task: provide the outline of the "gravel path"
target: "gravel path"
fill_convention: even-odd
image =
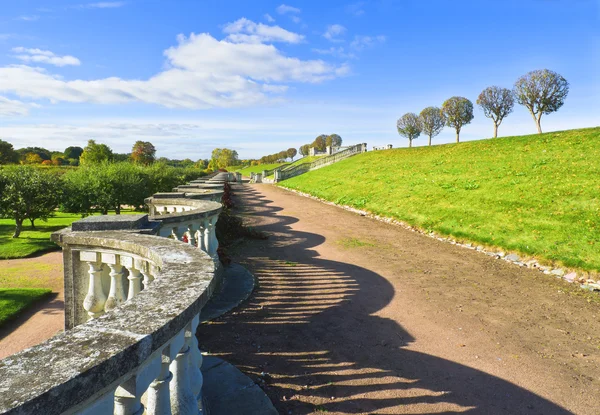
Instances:
[[[39,287],[51,288],[53,292],[52,296],[45,300],[40,302],[20,315],[17,319],[0,328],[0,360],[17,352],[40,343],[53,336],[64,329],[64,297],[62,252],[54,252],[32,258],[0,261],[0,274],[12,272],[11,268],[17,268],[22,270],[20,276],[30,279],[40,280]]]
[[[201,328],[200,339],[203,350],[215,353],[239,367],[262,386],[282,414],[427,414],[431,413],[516,414],[600,414],[599,378],[600,306],[589,302],[563,281],[396,227],[388,225],[267,185],[246,185],[236,188],[238,205],[247,222],[271,235],[267,241],[247,241],[235,249],[234,257],[256,275],[259,285],[252,296],[241,308]]]

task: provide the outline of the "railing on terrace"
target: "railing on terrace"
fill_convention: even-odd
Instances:
[[[62,246],[65,266],[65,323],[69,330],[45,342],[0,361],[0,413],[21,414],[143,414],[202,414],[202,358],[195,335],[201,310],[220,281],[221,269],[217,254],[218,242],[215,235],[215,226],[221,207],[220,203],[176,197],[163,199],[151,199],[152,204],[160,200],[170,212],[159,216],[136,215],[110,216],[97,216],[73,223],[73,227],[54,234],[53,239]],[[186,207],[182,212],[174,207]]]
[[[289,168],[275,171],[275,182],[288,179],[299,175],[337,162],[352,156],[366,151],[366,143],[351,146],[330,156],[321,157],[318,159],[311,162],[299,164]]]

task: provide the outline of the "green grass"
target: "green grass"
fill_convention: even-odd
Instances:
[[[31,229],[29,222],[27,221],[23,223],[23,229],[19,238],[12,238],[15,227],[15,222],[11,219],[0,219],[0,259],[7,259],[24,258],[32,255],[54,250],[60,249],[56,244],[50,241],[50,235],[54,232],[66,227],[70,226],[72,222],[81,219],[81,215],[58,212],[46,222],[39,220],[35,221],[36,229]],[[137,213],[141,213],[130,211],[122,210],[122,214]]]
[[[261,173],[262,171],[272,169],[287,163],[276,163],[272,164],[263,164],[255,166],[250,166],[243,169],[239,171],[243,176],[248,177],[249,177],[251,173]]]
[[[575,268],[593,271],[600,271],[600,127],[535,135],[484,140],[466,143],[371,152],[352,157],[327,167],[281,182],[281,186],[302,191],[339,204],[352,206],[379,215],[395,218],[425,230],[508,250]]]
[[[0,326],[9,321],[15,318],[23,311],[38,301],[48,296],[52,292],[50,289],[36,288],[2,288],[0,291]]]

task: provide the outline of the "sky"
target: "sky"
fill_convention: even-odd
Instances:
[[[89,138],[108,145],[116,152],[127,153],[137,139],[154,143],[159,157],[200,159],[209,157],[214,147],[236,149],[241,158],[256,158],[311,142],[320,134],[338,133],[347,145],[357,144],[407,146],[407,140],[397,134],[396,121],[402,114],[440,105],[451,96],[464,96],[474,103],[482,89],[494,85],[511,88],[519,77],[530,71],[545,68],[558,72],[570,82],[570,93],[560,111],[542,117],[543,131],[600,126],[600,0],[453,0],[293,1],[131,0],[115,1],[55,0],[0,0],[0,138],[18,147],[38,146],[61,151],[70,146],[84,146]],[[499,136],[531,134],[537,130],[525,107],[517,105],[500,127]],[[463,141],[487,138],[493,134],[493,124],[475,104],[475,119],[460,132]],[[448,127],[434,140],[434,144],[453,142],[455,132]],[[427,138],[422,135],[412,145],[427,145]]]

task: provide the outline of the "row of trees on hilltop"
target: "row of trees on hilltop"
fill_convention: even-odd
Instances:
[[[15,231],[12,237],[19,238],[24,222],[29,221],[31,228],[35,228],[35,220],[46,220],[52,216],[57,208],[65,212],[76,213],[86,216],[96,212],[107,214],[109,210],[114,210],[118,215],[125,204],[140,210],[144,208],[144,198],[158,192],[171,191],[172,188],[204,175],[200,169],[185,169],[172,167],[159,163],[148,166],[126,162],[109,163],[103,162],[97,164],[89,164],[76,169],[63,170],[34,168],[34,166],[22,165],[6,166],[0,170],[0,217],[15,220]]]
[[[293,161],[294,157],[296,156],[298,152],[295,148],[288,148],[290,149],[280,151],[280,152],[273,154],[261,157],[256,164],[272,164],[280,162],[285,162],[288,158]]]
[[[492,119],[494,126],[494,138],[497,137],[498,129],[502,122],[513,110],[515,101],[527,108],[535,122],[538,132],[542,134],[541,123],[542,115],[554,112],[561,108],[569,91],[569,83],[558,73],[545,69],[530,72],[517,80],[512,90],[496,86],[488,87],[480,93],[476,102],[486,117]],[[473,110],[473,103],[465,97],[455,96],[445,101],[441,108],[435,107],[427,107],[418,115],[414,113],[405,113],[397,122],[398,133],[409,140],[409,147],[413,147],[411,142],[423,133],[428,136],[430,146],[432,138],[438,135],[446,125],[456,130],[456,142],[460,142],[460,133],[463,127],[471,122],[474,117]]]
[[[325,135],[327,134],[322,134],[317,136],[314,141],[310,144],[302,145],[299,149],[301,156],[308,156],[310,152],[310,148],[313,147],[317,150],[321,152],[325,151],[327,147],[340,147],[342,144],[342,138],[337,134]]]

